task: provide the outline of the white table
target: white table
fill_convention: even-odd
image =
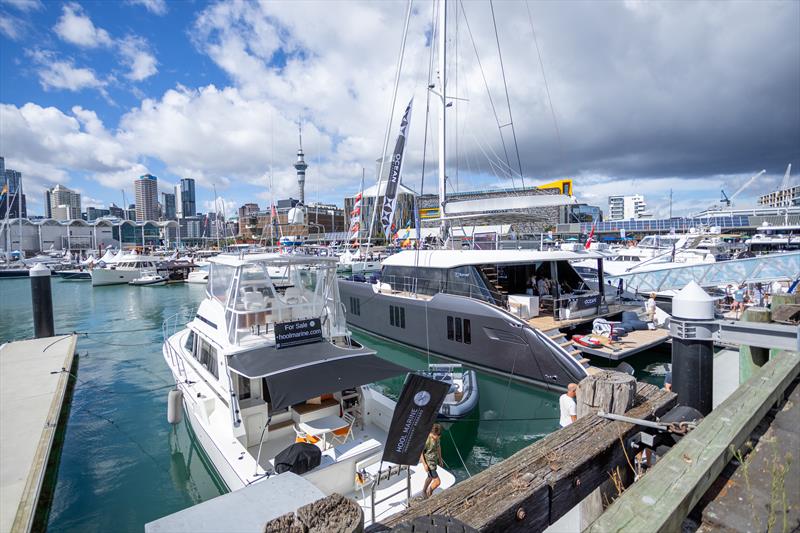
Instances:
[[[328,433],[348,427],[349,423],[339,416],[332,415],[298,423],[299,429],[308,435],[316,437],[321,437],[323,441],[323,448],[327,447],[326,437]]]

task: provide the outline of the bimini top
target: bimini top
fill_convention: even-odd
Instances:
[[[359,386],[407,373],[409,369],[377,357],[374,350],[366,348],[342,348],[326,342],[321,342],[283,348],[263,347],[234,354],[228,357],[228,366],[231,371],[251,379],[265,378],[267,384],[273,409],[281,409],[321,395]]]
[[[257,262],[262,262],[279,266],[291,264],[302,265],[314,264],[319,265],[338,265],[338,259],[334,257],[317,256],[297,254],[259,253],[261,254],[248,254],[242,255],[226,254],[222,254],[209,258],[209,262],[238,267],[247,264]]]
[[[600,258],[604,256],[592,251],[573,252],[569,251],[504,250],[406,250],[390,256],[381,263],[385,266],[413,266],[445,269],[471,265],[531,263],[545,261],[558,261]]]

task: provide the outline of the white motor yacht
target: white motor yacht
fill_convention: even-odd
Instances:
[[[173,374],[190,425],[224,483],[233,491],[283,471],[275,457],[298,442],[317,445],[320,463],[301,474],[327,494],[336,492],[356,499],[364,509],[367,524],[402,510],[408,497],[422,492],[426,474],[421,465],[407,468],[380,462],[396,403],[368,385],[407,372],[405,368],[385,360],[350,338],[336,280],[337,259],[298,255],[260,254],[236,256],[222,255],[212,258],[206,297],[188,326],[176,332],[167,320],[163,355]],[[441,468],[442,490],[454,483],[453,475]],[[278,279],[269,274],[277,269],[285,274]]]
[[[91,273],[92,281],[92,286],[98,286],[120,284],[127,284],[132,281],[141,277],[145,272],[154,270],[161,259],[153,257],[138,255],[135,251],[128,254],[120,251],[117,255],[107,261],[103,261],[104,266],[99,266],[94,268]]]

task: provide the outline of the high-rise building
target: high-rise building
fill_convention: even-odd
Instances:
[[[188,217],[197,215],[195,189],[195,180],[191,178],[182,178],[180,184],[176,189],[176,214],[178,218]]]
[[[141,175],[134,183],[135,187],[135,211],[136,221],[158,220],[159,216],[158,209],[158,186],[157,177],[150,174]]]
[[[136,204],[129,204],[128,208],[125,212],[125,218],[128,220],[136,221]]]
[[[52,218],[51,199],[51,190],[46,188],[45,193],[45,202],[44,206],[45,214],[44,212],[45,218]]]
[[[81,203],[81,194],[59,184],[50,191],[50,207],[51,217],[58,220],[80,219],[82,210]],[[66,210],[62,209],[56,210],[60,207],[66,207]]]
[[[608,214],[608,220],[626,220],[642,218],[652,216],[646,210],[647,207],[643,195],[626,195],[610,196],[608,200],[609,209]]]
[[[304,160],[304,154],[302,146],[302,132],[300,129],[299,140],[299,148],[297,154],[297,160],[294,166],[297,172],[298,191],[300,203],[305,204],[304,196],[305,174],[308,167],[307,163]]]
[[[105,209],[89,206],[86,210],[84,219],[90,222],[102,217],[108,216],[111,214],[110,209]]]
[[[27,217],[26,199],[22,189],[21,172],[14,170],[5,168],[5,162],[3,157],[0,157],[0,189],[7,187],[7,193],[3,195],[0,201],[0,218],[5,218],[7,209],[9,218]]]
[[[161,204],[162,208],[162,218],[165,220],[172,220],[176,219],[176,195],[172,193],[162,193],[162,200]]]

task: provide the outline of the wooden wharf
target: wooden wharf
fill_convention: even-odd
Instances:
[[[391,517],[382,523],[370,526],[369,531],[374,533],[388,530],[401,523],[426,515],[444,515],[455,519],[479,531],[542,531],[559,519],[610,478],[608,473],[628,465],[633,459],[624,449],[624,442],[638,430],[634,424],[609,420],[591,415],[579,419],[569,426],[553,433],[500,462],[445,491],[425,500],[414,500],[408,509]],[[635,404],[625,414],[630,417],[650,419],[663,414],[675,405],[676,396],[651,384],[636,383]]]

